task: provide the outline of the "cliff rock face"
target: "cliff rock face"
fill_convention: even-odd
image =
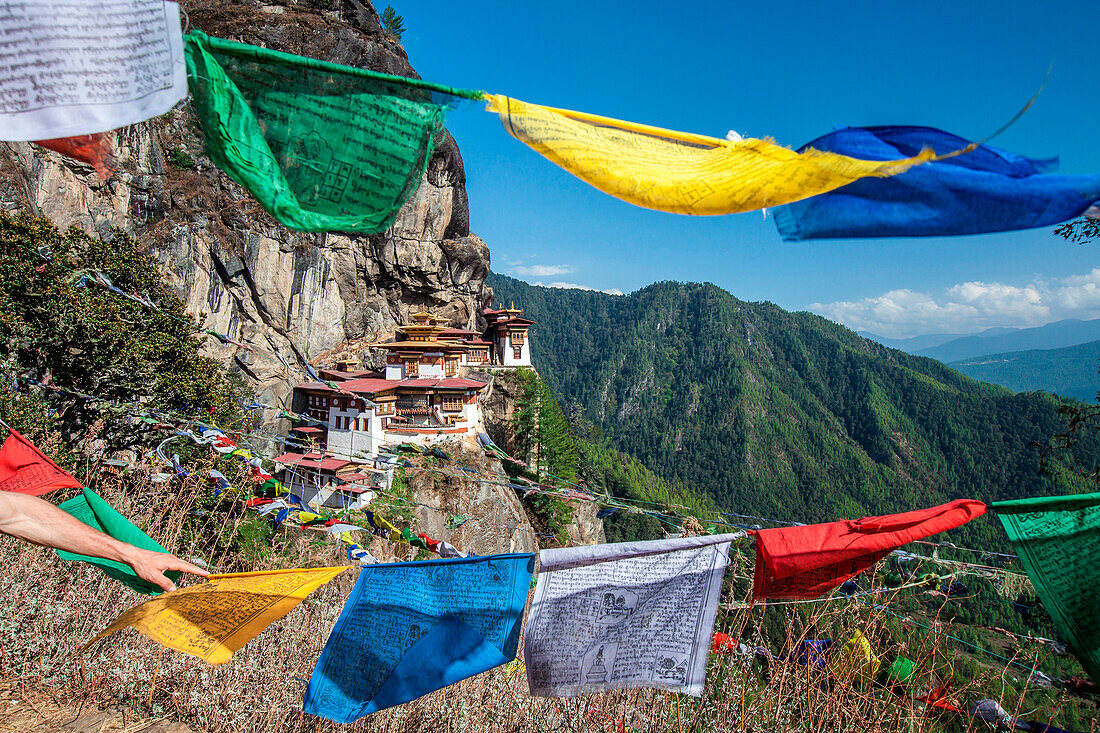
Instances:
[[[420,186],[387,233],[369,236],[300,233],[285,229],[206,158],[198,125],[187,103],[168,115],[118,131],[115,145],[121,172],[101,182],[88,167],[26,143],[0,143],[0,206],[45,214],[63,227],[73,225],[101,234],[116,226],[137,237],[159,261],[187,307],[207,327],[250,345],[255,353],[209,338],[207,354],[232,362],[248,377],[260,400],[275,404],[288,400],[291,386],[302,380],[301,364],[324,353],[368,343],[406,321],[408,312],[424,306],[458,326],[475,329],[490,292],[482,290],[489,265],[488,247],[470,231],[462,158],[451,135],[442,134]],[[183,1],[192,24],[213,35],[338,63],[416,77],[401,47],[383,33],[377,15],[369,3],[352,0],[322,4],[330,10],[314,10],[316,0],[267,5],[247,0]]]

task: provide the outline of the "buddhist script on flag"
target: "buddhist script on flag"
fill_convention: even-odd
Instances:
[[[0,137],[9,142],[67,137],[102,132],[133,124],[167,112],[188,94],[178,4],[161,0],[100,0],[94,4],[76,0],[0,0]]]

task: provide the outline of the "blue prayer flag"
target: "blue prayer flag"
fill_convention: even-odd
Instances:
[[[784,241],[839,238],[952,236],[1016,230],[1054,225],[1080,215],[1100,199],[1100,175],[1042,175],[1057,166],[1057,159],[1034,160],[984,144],[972,151],[958,156],[914,167],[902,174],[886,178],[863,178],[836,190],[774,209],[774,219]],[[965,148],[970,142],[935,128],[907,126],[841,128],[805,145],[800,151],[812,148],[869,160],[890,160],[915,154],[923,147],[931,147],[940,155]]]
[[[362,716],[407,702],[515,659],[535,556],[526,553],[471,558],[381,564],[364,567],[312,674],[303,703],[305,712],[341,723],[351,723]]]

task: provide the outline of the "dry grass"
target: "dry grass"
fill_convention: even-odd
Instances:
[[[307,679],[355,579],[348,572],[317,592],[237,653],[231,662],[218,668],[162,648],[130,629],[80,656],[76,649],[122,611],[144,599],[85,564],[63,562],[50,552],[0,537],[0,598],[6,611],[0,618],[0,690],[13,691],[10,700],[24,699],[29,691],[69,707],[71,713],[110,705],[127,710],[127,719],[182,721],[196,731],[224,732],[357,730],[362,731],[540,731],[569,733],[618,731],[762,731],[844,732],[965,730],[960,724],[928,717],[909,698],[860,681],[842,682],[824,672],[789,663],[773,663],[769,680],[761,679],[759,662],[731,655],[712,658],[704,698],[644,690],[619,691],[572,699],[546,699],[530,697],[523,668],[516,663],[473,678],[410,703],[369,717],[347,727],[302,714],[301,701]],[[189,517],[198,484],[166,489],[138,477],[104,479],[96,489],[111,503],[180,555],[205,557],[220,571],[342,563],[335,545],[310,533],[290,530],[279,552],[247,562],[223,540],[240,532],[250,520],[241,512],[214,513],[202,532]],[[899,636],[882,612],[855,601],[817,605],[809,617],[787,609],[786,639],[771,639],[774,648],[793,649],[799,641],[827,631],[839,638],[859,627],[878,649],[892,648],[917,662],[923,692],[938,679],[952,677],[953,654],[933,636]],[[955,690],[959,698],[994,697],[1013,713],[1022,701],[1003,696],[1014,687],[1001,669],[990,667],[972,682],[972,690]],[[720,612],[718,627],[736,636],[760,616],[760,610]],[[0,706],[0,730],[30,730],[11,726]],[[766,642],[755,632],[745,639],[751,646]]]

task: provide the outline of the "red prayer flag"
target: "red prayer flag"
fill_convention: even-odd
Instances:
[[[987,507],[982,501],[962,499],[935,507],[899,514],[819,524],[756,531],[757,555],[752,598],[815,598],[870,567],[893,550],[905,544],[961,525],[985,513]]]
[[[29,494],[37,496],[59,489],[68,488],[81,488],[82,484],[56,464],[13,428],[0,449],[0,490]]]
[[[105,180],[117,171],[117,162],[113,153],[114,131],[63,138],[35,141],[35,144],[92,166],[96,171],[100,180]]]
[[[931,691],[927,695],[914,697],[915,700],[923,702],[927,705],[958,713],[962,713],[963,711],[951,703],[947,696],[947,690],[946,686],[940,686]]]
[[[729,634],[722,632],[715,632],[712,638],[712,652],[716,654],[730,652],[737,648],[737,643]]]

